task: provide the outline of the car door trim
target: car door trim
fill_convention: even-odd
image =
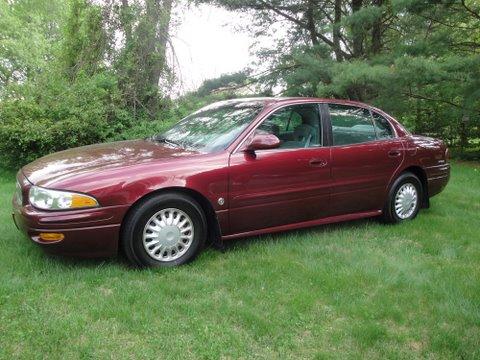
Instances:
[[[375,210],[371,211],[368,211],[325,217],[307,221],[288,224],[271,227],[264,228],[242,232],[235,233],[221,236],[222,240],[227,240],[244,237],[250,236],[254,236],[263,234],[279,232],[296,229],[315,226],[320,225],[333,223],[353,220],[358,219],[378,216],[382,214],[382,210]]]

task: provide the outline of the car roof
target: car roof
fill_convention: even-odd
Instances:
[[[247,97],[245,98],[236,98],[222,101],[214,103],[218,106],[219,105],[237,104],[241,103],[246,105],[250,104],[254,105],[255,104],[267,106],[267,105],[284,104],[293,103],[312,102],[316,102],[323,103],[327,102],[352,105],[364,107],[369,107],[369,105],[356,101],[342,99],[306,97]]]

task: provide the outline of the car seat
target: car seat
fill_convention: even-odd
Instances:
[[[318,114],[314,111],[305,111],[299,112],[302,118],[302,124],[298,125],[294,130],[293,135],[293,141],[300,143],[304,146],[302,147],[307,147],[311,144],[319,145],[319,123]]]

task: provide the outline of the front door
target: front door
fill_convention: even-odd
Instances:
[[[256,132],[268,132],[278,136],[282,143],[278,149],[258,150],[254,153],[241,151],[232,154],[230,158],[229,179],[229,212],[230,234],[234,234],[316,219],[326,216],[328,207],[331,188],[330,159],[330,147],[323,147],[324,139],[320,118],[318,104],[293,105],[279,109],[269,116],[257,127]]]
[[[393,175],[403,161],[404,153],[403,144],[401,140],[395,137],[393,129],[387,120],[377,113],[371,113],[369,109],[358,107],[336,104],[329,104],[329,110],[333,143],[331,164],[334,185],[332,195],[332,209],[333,215],[349,214],[358,212],[379,210],[383,208],[385,201],[389,183]]]

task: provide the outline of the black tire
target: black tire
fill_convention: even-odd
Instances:
[[[382,214],[382,220],[387,223],[398,223],[400,222],[414,219],[417,215],[420,209],[420,207],[423,201],[423,190],[421,182],[415,174],[408,172],[404,172],[394,181],[389,191],[388,197]],[[416,190],[417,194],[417,199],[416,204],[412,210],[414,211],[406,217],[400,217],[397,213],[395,209],[395,199],[398,192],[400,188],[407,184],[413,185]]]
[[[121,246],[123,251],[129,262],[136,266],[145,267],[169,267],[182,265],[194,259],[198,254],[204,245],[207,234],[206,218],[202,209],[195,200],[183,194],[171,192],[152,196],[142,201],[133,208],[126,217],[123,223],[121,234]],[[145,247],[143,241],[144,228],[152,217],[160,211],[171,208],[174,208],[182,211],[188,216],[193,224],[193,238],[187,250],[179,257],[169,261],[167,260],[161,261],[150,256]]]

